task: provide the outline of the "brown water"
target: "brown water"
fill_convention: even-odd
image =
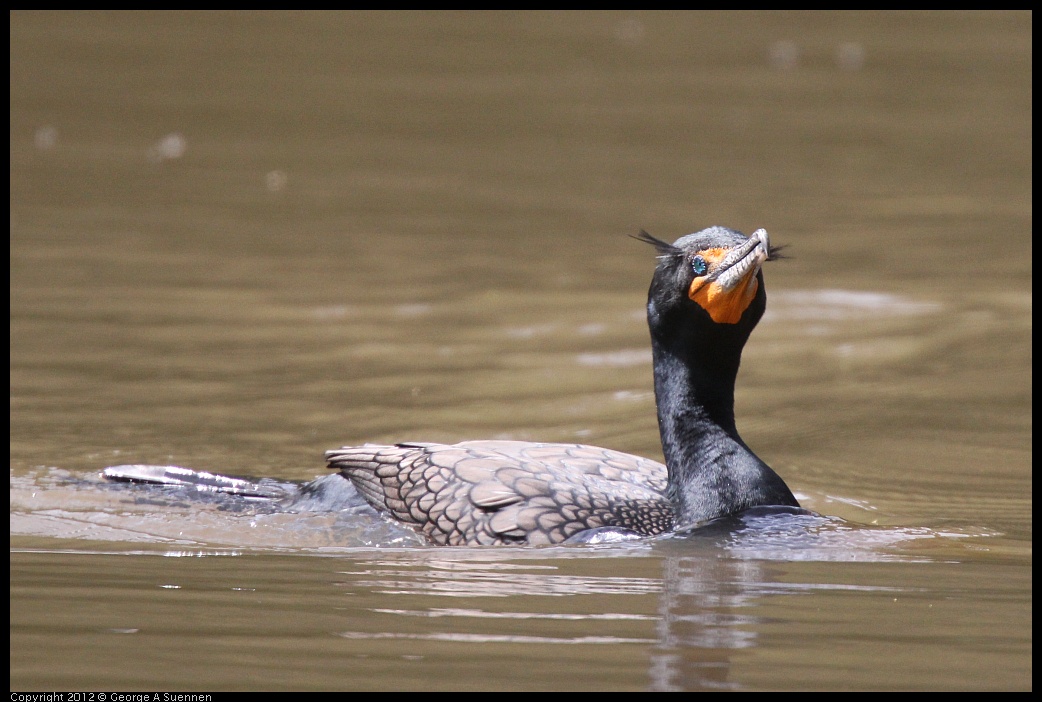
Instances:
[[[11,14],[11,686],[13,690],[428,689],[1031,689],[1031,15],[1022,13],[192,14]],[[591,443],[660,459],[643,307],[653,253],[627,236],[643,228],[667,240],[712,224],[769,231],[791,258],[767,266],[768,312],[746,350],[736,406],[742,435],[821,519],[751,521],[733,532],[645,544],[544,549],[431,549],[382,522],[340,516],[229,512],[102,485],[99,468],[133,461],[302,480],[323,473],[322,450],[363,441],[505,438]]]

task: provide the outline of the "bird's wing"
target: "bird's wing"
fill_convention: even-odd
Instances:
[[[328,465],[348,477],[370,504],[415,527],[436,543],[449,545],[517,543],[536,544],[559,543],[586,530],[613,526],[647,536],[671,529],[676,515],[671,501],[665,497],[666,469],[662,464],[636,456],[590,446],[502,441],[473,441],[453,445],[409,443],[347,447],[327,452]]]

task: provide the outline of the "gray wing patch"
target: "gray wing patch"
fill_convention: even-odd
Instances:
[[[371,505],[418,529],[438,545],[523,543],[532,545],[560,543],[592,528],[615,527],[648,536],[670,530],[676,517],[672,503],[665,496],[666,468],[655,461],[596,447],[504,441],[476,441],[452,445],[417,443],[347,447],[327,452],[328,467],[342,471]]]

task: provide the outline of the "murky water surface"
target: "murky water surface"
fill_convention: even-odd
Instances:
[[[13,690],[434,689],[1031,689],[1031,15],[1014,13],[686,14],[80,14],[16,13],[11,16],[11,680]],[[737,397],[738,428],[817,516],[755,515],[707,532],[637,543],[536,549],[439,549],[370,514],[286,514],[100,482],[101,467],[146,462],[301,481],[323,473],[322,451],[348,443],[493,438],[590,443],[660,459],[643,304],[654,256],[628,236],[643,228],[667,240],[712,224],[769,231],[790,257],[765,267],[769,311],[746,349]]]

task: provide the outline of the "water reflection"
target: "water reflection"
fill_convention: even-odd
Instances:
[[[663,563],[663,590],[659,603],[659,616],[656,628],[657,639],[649,663],[650,688],[657,691],[667,691],[732,688],[733,684],[728,682],[731,651],[755,645],[756,629],[752,626],[760,621],[750,606],[758,595],[748,585],[764,581],[763,565],[754,562],[674,556],[668,556]]]
[[[480,643],[513,643],[536,644],[572,644],[581,645],[596,644],[651,643],[649,639],[587,636],[568,638],[543,637],[520,635],[498,635],[453,633],[449,632],[416,634],[393,632],[364,633],[360,632],[339,632],[340,637],[350,639],[394,639]]]
[[[402,569],[399,562],[395,568],[375,568],[353,573],[351,582],[353,586],[361,585],[381,593],[402,595],[418,593],[448,597],[504,597],[533,596],[546,597],[588,595],[640,595],[658,591],[660,585],[656,579],[625,577],[601,577],[562,575],[554,565],[521,565],[490,558],[486,555],[470,558],[457,553],[460,559],[454,562],[424,561],[422,570]],[[511,554],[506,558],[517,557]]]

